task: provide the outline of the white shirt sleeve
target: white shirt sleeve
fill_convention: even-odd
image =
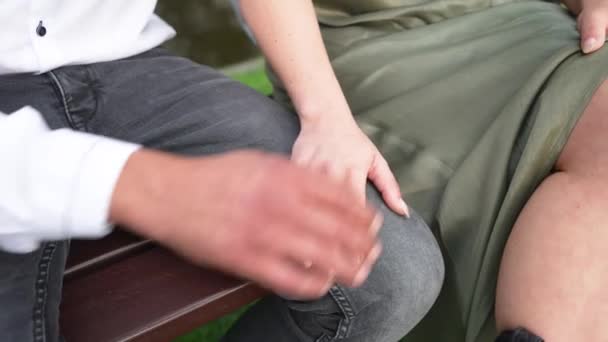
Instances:
[[[0,114],[0,249],[11,252],[24,253],[35,250],[41,241],[74,238],[100,238],[110,231],[108,217],[111,198],[117,180],[129,156],[140,146],[104,137],[62,129],[51,131],[40,114],[28,106],[10,115]]]

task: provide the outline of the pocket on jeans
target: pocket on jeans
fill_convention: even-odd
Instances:
[[[343,311],[330,294],[328,294],[323,297],[314,301],[288,301],[287,306],[292,319],[299,329],[308,336],[316,340],[318,340],[325,336],[336,336],[341,323],[345,319],[345,315]]]

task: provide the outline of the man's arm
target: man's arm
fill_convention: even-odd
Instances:
[[[40,241],[73,238],[98,238],[109,232],[108,221],[120,224],[138,234],[158,241],[194,262],[250,279],[274,291],[296,298],[311,298],[323,295],[336,280],[355,287],[364,281],[379,253],[376,237],[381,223],[374,210],[350,202],[350,193],[341,186],[318,174],[297,167],[284,158],[259,152],[240,151],[207,157],[188,158],[145,149],[139,149],[137,145],[66,129],[50,131],[39,113],[30,107],[7,116],[0,114],[0,248],[15,252],[28,252],[36,249]]]
[[[32,108],[26,107],[8,116],[0,113],[0,190],[0,248],[16,252],[29,252],[37,248],[40,241],[65,239],[70,237],[91,238],[98,238],[106,234],[109,230],[107,219],[112,191],[124,164],[128,158],[138,147],[137,145],[64,129],[50,132],[42,116]]]

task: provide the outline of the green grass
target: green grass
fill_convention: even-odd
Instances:
[[[272,92],[272,85],[266,76],[263,66],[255,69],[241,73],[229,76],[236,80],[241,82],[257,90],[265,95],[270,95]]]
[[[202,327],[190,333],[175,340],[174,342],[218,342],[220,338],[224,335],[236,320],[246,311],[249,306],[242,308],[235,312],[225,316]]]
[[[194,331],[175,340],[174,342],[217,342],[240,316],[244,313],[249,306],[247,306],[208,324]],[[259,67],[257,68],[228,76],[247,85],[265,95],[270,95],[272,92],[272,86],[265,73],[263,67]]]

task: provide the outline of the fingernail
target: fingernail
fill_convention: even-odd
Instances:
[[[374,219],[370,227],[370,233],[373,235],[371,236],[376,236],[378,233],[382,225],[383,219],[381,214],[379,212],[374,218]]]
[[[583,41],[582,48],[583,52],[586,53],[592,52],[592,51],[595,46],[597,41],[595,37],[594,39],[593,37],[591,38],[587,38],[587,39]]]
[[[410,218],[410,214],[408,205],[406,204],[404,200],[401,200],[402,208],[405,217]]]

